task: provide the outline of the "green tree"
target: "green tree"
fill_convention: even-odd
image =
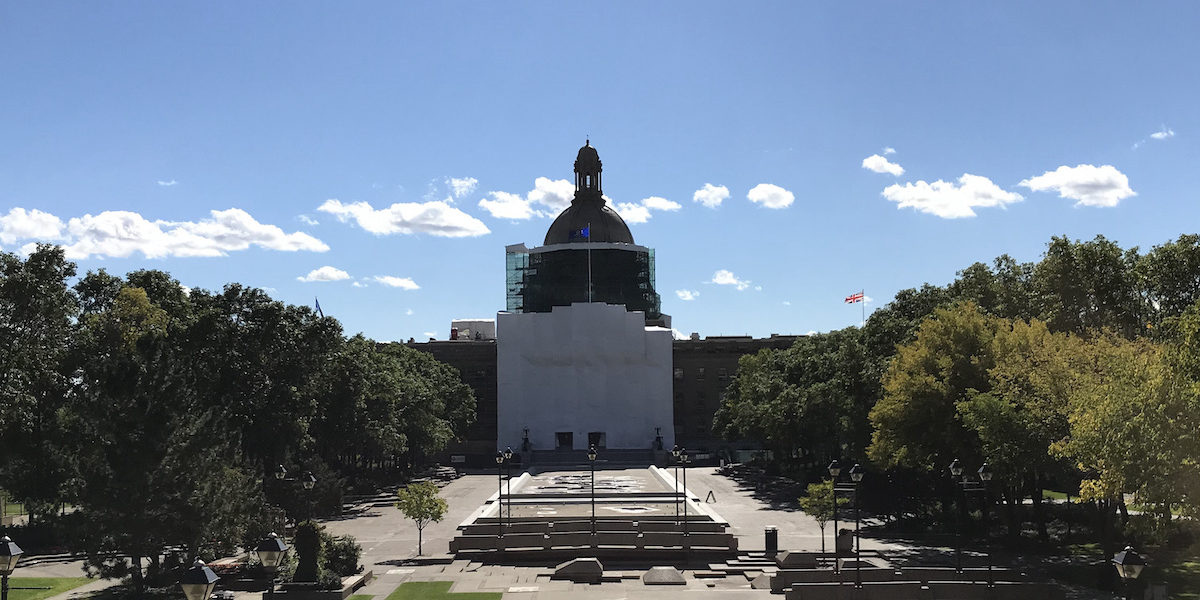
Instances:
[[[427,481],[410,484],[398,491],[396,506],[407,518],[413,520],[418,530],[418,555],[422,555],[422,542],[423,530],[430,522],[440,522],[449,508],[445,500],[439,497],[437,485]]]
[[[1189,234],[1180,236],[1177,240],[1153,247],[1151,251],[1142,256],[1138,263],[1137,268],[1140,284],[1144,291],[1151,316],[1148,320],[1156,326],[1166,319],[1179,316],[1200,301],[1200,235]]]
[[[971,302],[948,308],[935,310],[933,316],[922,323],[913,342],[899,347],[883,380],[883,396],[869,413],[874,430],[868,453],[872,461],[885,467],[910,467],[932,474],[939,473],[956,457],[970,464],[980,463],[979,437],[964,426],[957,410],[958,403],[990,388],[988,374],[994,363],[992,343],[1000,324],[998,319],[984,315]]]
[[[1073,242],[1064,237],[1053,237],[1044,256],[1034,269],[1032,278],[1041,317],[1052,330],[1086,334],[1109,328],[1128,338],[1144,332],[1146,305],[1137,276],[1138,252],[1136,248],[1125,250],[1100,235],[1088,242]]]
[[[805,495],[798,499],[799,505],[804,512],[816,520],[821,532],[821,551],[825,553],[825,525],[834,517],[834,486],[833,481],[828,479],[808,484]],[[848,505],[849,501],[846,497],[837,497],[838,508]],[[834,532],[835,537],[838,532]]]

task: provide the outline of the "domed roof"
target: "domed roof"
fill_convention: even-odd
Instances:
[[[616,211],[606,205],[603,198],[581,200],[577,193],[576,200],[555,219],[545,236],[544,245],[590,241],[634,244],[632,235],[627,225]],[[589,229],[586,237],[580,232],[585,229]]]
[[[595,147],[590,147],[590,140],[586,140],[584,146],[579,149],[574,167],[576,172],[595,172],[600,171],[602,165]]]

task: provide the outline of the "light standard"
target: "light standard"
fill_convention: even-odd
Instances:
[[[508,515],[507,515],[509,523],[511,524],[511,465],[513,454],[511,447],[506,447],[504,454],[506,469],[506,493],[509,497],[507,504]]]
[[[1130,599],[1129,589],[1131,582],[1138,578],[1146,564],[1144,559],[1130,546],[1126,546],[1124,550],[1114,555],[1111,562],[1113,563],[1124,584],[1126,600]]]
[[[674,501],[676,512],[676,525],[679,526],[680,508],[679,504],[680,500],[679,495],[679,469],[681,448],[676,443],[671,452],[674,459],[674,478],[675,482],[674,487]]]
[[[688,509],[687,484],[686,485],[687,466],[690,462],[690,457],[685,448],[680,450],[680,460],[683,467],[683,495],[682,499],[683,507],[683,520],[684,536],[689,537]]]
[[[306,500],[306,520],[311,519],[312,507],[312,496],[311,492],[314,488],[317,481],[315,477],[310,471],[306,471],[298,478],[287,478],[288,470],[280,463],[274,473],[275,479],[279,481],[300,482],[302,487],[305,491]]]
[[[498,537],[502,538],[504,535],[503,529],[504,525],[503,504],[503,475],[502,468],[505,460],[503,451],[497,451],[495,459],[497,466],[498,487],[497,502],[498,532]]]
[[[988,510],[990,503],[990,498],[988,492],[988,483],[993,479],[993,473],[986,460],[977,471],[978,476],[982,484],[983,499],[982,508],[982,514],[984,538],[984,544],[987,551],[988,586],[993,588],[994,584],[992,569],[992,559],[990,553],[990,546]]]
[[[6,535],[0,538],[0,600],[7,600],[9,587],[9,577],[15,569],[18,561],[23,552],[21,548]]]
[[[591,514],[591,532],[593,536],[596,534],[595,502],[595,491],[594,484],[595,482],[594,469],[597,452],[595,446],[591,445],[586,453],[589,461],[590,473]]]
[[[957,458],[952,461],[948,468],[955,486],[958,490],[959,502],[956,513],[956,526],[955,530],[956,552],[956,572],[961,573],[963,568],[962,563],[961,532],[962,525],[961,521],[964,508],[963,504],[965,501],[965,492],[961,477],[963,473],[963,467]]]
[[[281,564],[287,551],[288,547],[278,535],[272,532],[258,544],[255,550],[264,569],[270,577],[267,598],[273,597],[276,579],[277,570]]]
[[[841,471],[840,463],[835,459],[828,465],[828,471],[831,477],[832,516],[834,541],[834,567],[835,573],[840,573],[840,567],[838,557],[838,521],[837,516],[838,512],[837,491],[837,480]]]
[[[188,600],[208,600],[212,594],[219,577],[201,560],[197,558],[190,569],[184,573],[178,583]]]
[[[865,474],[865,470],[856,462],[849,472],[854,488],[855,534],[856,569],[855,576],[855,588],[862,588],[861,571],[861,555],[860,526],[859,486]]]

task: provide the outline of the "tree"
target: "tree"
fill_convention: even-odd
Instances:
[[[1125,250],[1100,235],[1088,242],[1071,241],[1064,236],[1052,238],[1043,259],[1034,267],[1032,283],[1037,295],[1041,316],[1053,330],[1084,334],[1109,328],[1128,338],[1144,332],[1146,306],[1137,277],[1138,252],[1136,248]]]
[[[825,553],[825,543],[824,530],[827,523],[834,515],[834,484],[832,480],[821,480],[823,481],[808,484],[805,496],[801,496],[798,501],[802,510],[816,520],[821,532],[821,551]],[[844,497],[837,497],[837,503],[839,508],[848,504],[849,500]],[[837,532],[835,530],[834,534],[836,539]]]
[[[407,518],[413,520],[418,530],[418,555],[422,555],[422,538],[423,530],[430,522],[440,522],[449,508],[445,500],[439,497],[437,485],[427,481],[410,484],[404,488],[398,490],[396,506]]]

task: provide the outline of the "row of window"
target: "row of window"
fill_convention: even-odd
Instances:
[[[685,369],[681,367],[674,367],[674,378],[677,380],[681,380],[685,378]],[[704,380],[706,376],[706,367],[698,367],[696,370],[696,380]],[[728,379],[728,370],[722,367],[718,369],[717,377],[723,381]]]

